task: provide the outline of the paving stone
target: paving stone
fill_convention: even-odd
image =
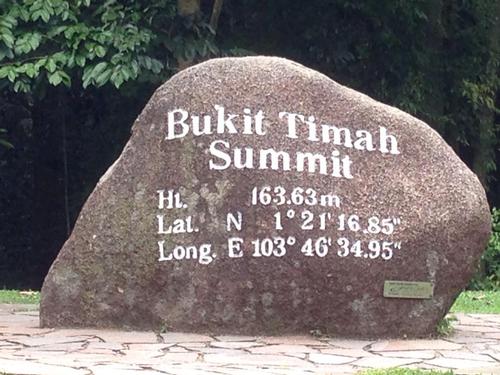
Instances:
[[[459,331],[476,332],[498,334],[500,334],[500,327],[496,326],[478,325],[465,325],[459,324],[453,326],[455,330]]]
[[[438,339],[436,340],[402,340],[380,341],[375,343],[371,345],[370,350],[375,352],[384,351],[424,350],[457,350],[462,348],[462,345],[450,342],[443,340]]]
[[[416,363],[418,364],[413,364],[402,366],[405,368],[411,369],[430,370],[434,370],[442,372],[443,370],[443,368],[438,366],[431,365],[426,363]]]
[[[489,344],[491,343],[471,343],[465,345],[465,350],[470,352],[472,353],[476,353],[481,354],[481,352],[486,350],[489,349]]]
[[[24,315],[28,316],[37,317],[39,316],[39,311],[35,310],[31,311],[22,311],[16,312],[13,314],[18,315]]]
[[[266,365],[291,366],[301,366],[306,368],[312,366],[311,364],[304,360],[292,357],[276,355],[258,354],[247,354],[229,357],[224,355],[216,354],[208,354],[204,356],[204,362],[211,363],[241,365],[252,365],[261,366]]]
[[[81,369],[76,369],[69,367],[58,366],[42,364],[33,362],[21,361],[17,361],[4,359],[0,359],[0,371],[10,374],[43,375],[87,375],[88,371]]]
[[[469,313],[468,316],[479,319],[491,321],[500,323],[500,314],[479,314]]]
[[[141,345],[161,345],[168,346],[165,344],[131,344],[112,343],[96,341],[97,342],[89,342],[87,348],[85,349],[89,351],[93,349],[100,350],[98,349],[116,351],[126,349],[126,347],[130,347],[134,345],[134,348],[141,350]],[[135,345],[139,346],[140,347],[136,347]]]
[[[476,375],[480,374],[487,375],[500,375],[500,368],[496,367],[490,367],[479,368],[469,369],[458,369],[454,370],[454,374],[459,375]]]
[[[205,354],[214,354],[233,355],[243,355],[247,353],[245,350],[241,349],[230,349],[218,348],[208,347],[206,348],[200,348],[196,350],[197,352]]]
[[[384,351],[379,353],[384,357],[404,358],[413,359],[421,359],[423,360],[428,359],[432,359],[436,357],[437,353],[433,351],[427,350],[417,350],[413,351]]]
[[[331,369],[327,372],[320,370],[319,371],[317,366],[314,370],[308,371],[303,369],[297,368],[289,368],[271,367],[267,369],[265,373],[271,375],[300,375],[307,374],[324,375],[328,374],[329,375],[341,375],[345,372],[337,372],[337,370],[341,366],[335,366],[335,371],[336,372],[332,373],[332,366],[327,366]]]
[[[239,365],[237,366],[231,366],[217,367],[216,370],[218,374],[237,375],[254,375],[258,374],[271,375],[278,375],[282,374],[291,375],[295,374],[299,375],[310,374],[318,374],[315,370],[311,369],[309,370],[300,368],[296,368],[290,367],[282,368],[271,366],[247,366]]]
[[[152,370],[146,370],[138,366],[127,366],[120,364],[107,364],[105,365],[98,365],[89,367],[93,375],[135,375],[139,374],[144,375],[159,375],[163,373]]]
[[[176,344],[170,343],[130,343],[124,345],[130,350],[147,350],[160,351],[165,350],[174,346]],[[112,343],[112,345],[116,345],[116,343]]]
[[[166,353],[161,357],[162,363],[168,362],[171,363],[179,363],[188,362],[188,363],[196,361],[196,360],[202,356],[198,353]]]
[[[14,335],[19,335],[23,336],[30,335],[37,335],[46,334],[54,331],[54,329],[46,328],[40,328],[36,325],[28,327],[23,326],[23,328],[15,325],[10,326],[0,326],[0,332],[1,336]]]
[[[186,342],[190,343],[195,342],[209,342],[214,340],[209,336],[190,333],[180,333],[170,332],[162,334],[161,335],[165,343],[182,343]]]
[[[432,360],[426,361],[425,363],[437,366],[444,368],[453,369],[473,369],[483,367],[491,367],[491,362],[483,361],[479,361],[466,359],[450,358],[443,357],[439,358],[436,358]]]
[[[317,364],[337,365],[351,363],[355,361],[357,359],[351,357],[334,355],[330,354],[317,353],[313,353],[309,355],[309,360],[314,363]]]
[[[116,361],[121,363],[145,365],[159,364],[165,361],[164,357],[165,353],[158,351],[151,351],[129,350],[124,350],[122,355],[116,358]],[[184,353],[178,353],[181,354],[186,354]]]
[[[454,368],[454,374],[500,374],[500,332],[495,331],[498,315],[477,317],[463,314],[458,317],[459,329],[451,336],[444,340],[385,340],[376,342],[360,340],[330,339],[320,339],[310,336],[263,337],[239,336],[220,336],[213,338],[205,335],[178,333],[167,333],[161,336],[171,341],[159,344],[153,332],[125,332],[109,330],[79,329],[44,330],[40,332],[35,328],[24,327],[29,320],[4,318],[14,323],[5,330],[0,327],[0,372],[8,370],[12,374],[54,375],[81,374],[90,375],[90,368],[97,375],[158,375],[162,374],[213,375],[217,374],[248,375],[257,373],[266,375],[323,374],[355,374],[357,369],[400,366],[425,369],[439,369]],[[371,352],[365,351],[363,347],[369,347]],[[29,318],[34,316],[18,313]]]
[[[495,332],[497,333],[491,332],[493,333],[485,333],[484,336],[485,338],[489,338],[497,340],[500,340],[500,332]]]
[[[32,358],[45,363],[55,364],[62,363],[70,364],[71,363],[77,363],[81,366],[95,365],[96,364],[117,362],[117,361],[124,356],[118,353],[106,354],[102,354],[79,352],[75,352],[56,355],[52,352],[53,353],[47,352],[43,353],[36,353],[36,355],[32,355]]]
[[[29,310],[36,311],[40,310],[38,304],[8,304],[2,303],[4,304],[0,304],[0,313],[11,314],[20,311],[26,311]]]
[[[373,343],[373,341],[357,340],[333,339],[335,340],[329,340],[329,344],[336,347],[348,349],[363,349],[363,348],[368,346]]]
[[[464,344],[481,343],[495,342],[497,340],[496,339],[483,336],[483,334],[469,334],[469,332],[466,333],[468,334],[457,334],[452,336],[448,338],[449,341],[460,344]]]
[[[20,315],[10,314],[8,315],[0,315],[0,326],[22,325],[26,325],[30,326],[34,324],[38,327],[39,321],[38,315],[34,316],[30,315]]]
[[[117,331],[112,330],[108,331],[96,331],[94,335],[105,342],[135,343],[157,343],[158,341],[155,333],[151,332]]]
[[[195,364],[191,364],[187,365],[183,364],[180,365],[165,364],[161,365],[156,365],[152,367],[154,370],[158,370],[165,374],[165,373],[173,375],[221,375],[221,372],[219,372],[217,367],[211,368],[207,366],[202,366]]]
[[[481,354],[489,356],[493,359],[498,362],[500,362],[500,353],[497,351],[487,349],[487,350],[482,351]]]
[[[224,341],[228,342],[237,341],[256,341],[257,339],[257,337],[250,336],[246,336],[226,335],[222,335],[220,336],[216,336],[215,339],[219,341]]]
[[[296,352],[298,353],[286,353],[282,355],[285,355],[301,359],[306,359],[308,355],[307,353],[302,353]]]
[[[454,313],[453,316],[458,320],[454,322],[451,323],[454,325],[483,325],[487,324],[488,321],[486,320],[482,317],[476,317],[461,313]]]
[[[318,353],[318,350],[304,345],[276,344],[278,345],[268,345],[259,347],[249,348],[248,351],[254,354],[268,354],[291,353]]]
[[[197,342],[189,343],[191,342],[187,342],[185,343],[181,343],[178,345],[188,349],[193,350],[206,347],[211,343],[205,342]],[[172,344],[167,344],[170,345]]]
[[[232,349],[236,349],[249,348],[262,346],[262,344],[255,342],[245,342],[241,341],[233,342],[222,342],[214,341],[210,343],[211,348],[212,347],[221,348]]]
[[[53,345],[66,343],[68,344],[72,343],[76,343],[82,345],[86,342],[90,341],[92,338],[87,336],[73,337],[60,336],[56,337],[47,335],[43,335],[41,336],[27,336],[19,337],[15,339],[10,339],[14,342],[30,347],[37,347],[47,345]]]
[[[273,344],[296,345],[303,345],[320,346],[324,346],[328,344],[317,339],[312,336],[270,336],[268,337],[262,337],[257,340],[267,344]]]
[[[468,360],[479,361],[492,362],[496,362],[494,359],[487,355],[481,354],[472,353],[464,351],[448,351],[444,350],[439,353],[444,357],[448,358],[452,358]]]
[[[319,349],[321,353],[328,354],[358,358],[365,356],[371,356],[375,355],[371,353],[362,349],[355,349],[333,348],[329,347],[327,348],[321,348]]]
[[[352,365],[361,367],[370,368],[389,368],[394,367],[405,366],[421,362],[421,360],[417,359],[397,358],[387,357],[383,357],[379,356],[379,357],[374,356],[372,357],[367,357],[359,359],[351,363]]]
[[[477,318],[487,322],[491,322],[495,323],[500,324],[500,315],[496,314],[481,314],[479,317],[477,316],[474,317]]]
[[[22,359],[22,356],[19,355],[19,350],[21,349],[13,349],[15,350],[9,349],[4,349],[0,350],[0,358],[9,359]]]
[[[187,353],[191,351],[183,347],[174,345],[170,347],[165,351],[175,353]]]

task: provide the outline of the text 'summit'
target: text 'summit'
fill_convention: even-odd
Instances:
[[[353,179],[352,159],[340,150],[349,149],[395,155],[400,154],[396,137],[388,133],[387,128],[380,126],[375,134],[367,130],[342,127],[331,124],[317,122],[315,117],[286,111],[279,112],[275,121],[266,117],[262,109],[254,112],[246,107],[241,114],[228,113],[223,106],[215,105],[215,118],[209,115],[197,115],[180,108],[168,112],[166,140],[172,140],[184,138],[190,134],[195,137],[207,135],[235,135],[267,137],[271,131],[281,131],[286,138],[298,141],[303,139],[312,142],[328,143],[333,146],[327,155],[320,153],[301,151],[292,152],[270,148],[256,150],[252,147],[232,147],[228,137],[212,141],[208,147],[210,158],[208,164],[209,170],[224,170],[228,168],[291,171],[317,173],[334,177]]]

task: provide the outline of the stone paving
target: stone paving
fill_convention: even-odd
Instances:
[[[440,339],[412,340],[356,340],[311,336],[257,337],[237,336],[211,336],[199,334],[139,332],[87,329],[42,329],[38,327],[38,312],[34,306],[18,305],[0,305],[0,372],[11,374],[51,375],[128,375],[138,373],[142,375],[187,374],[234,374],[239,375],[262,374],[351,374],[370,368],[402,367],[443,370],[452,369],[457,374],[500,374],[500,316],[481,314],[456,314],[455,330],[451,336]]]

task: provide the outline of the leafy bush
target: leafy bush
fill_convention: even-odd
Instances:
[[[193,61],[219,55],[219,51],[214,41],[214,30],[203,20],[185,25],[185,20],[177,15],[175,0],[140,1],[134,2],[78,0],[74,1],[60,0],[0,0],[0,89],[10,87],[16,92],[31,92],[39,83],[47,82],[53,86],[63,85],[70,88],[75,80],[85,88],[92,86],[100,87],[109,82],[118,88],[128,81],[142,80],[159,83],[172,74],[179,61]]]
[[[469,289],[476,290],[500,290],[500,209],[494,208],[492,210],[492,233],[486,249],[481,258],[481,268],[469,285]]]

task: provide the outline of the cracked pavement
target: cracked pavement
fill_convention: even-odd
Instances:
[[[128,375],[136,373],[144,375],[179,374],[299,374],[351,374],[370,368],[402,367],[443,370],[451,369],[457,374],[500,374],[500,315],[482,314],[454,314],[458,320],[453,323],[454,333],[446,338],[415,340],[357,340],[318,336],[281,336],[277,337],[223,336],[171,332],[163,333],[89,329],[51,329],[39,328],[37,305],[0,305],[0,372],[11,374],[42,375]]]

